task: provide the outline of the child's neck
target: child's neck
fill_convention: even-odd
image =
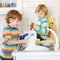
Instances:
[[[38,18],[38,20],[41,20],[45,18],[43,18]]]
[[[8,24],[11,28],[15,28],[14,27],[11,23],[9,24]]]
[[[45,16],[41,18],[37,18],[39,19],[42,19],[47,18]]]

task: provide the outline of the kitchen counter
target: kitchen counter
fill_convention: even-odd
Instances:
[[[45,52],[41,51],[22,51],[14,52],[13,51],[12,56],[14,56],[14,60],[60,60],[60,51],[59,53],[60,50],[56,51],[43,51]]]

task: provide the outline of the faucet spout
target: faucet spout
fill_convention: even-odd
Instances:
[[[55,41],[54,50],[57,50],[59,46],[58,43],[58,38],[56,34],[53,30],[48,28],[47,30],[52,32],[55,37],[56,40]]]

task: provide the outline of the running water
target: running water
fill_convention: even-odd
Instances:
[[[36,50],[42,51],[40,50],[44,51],[42,50],[46,51],[44,50],[49,51],[49,48],[42,46],[37,46],[35,43],[37,38],[36,37],[36,33],[33,29],[32,31],[29,31],[29,35],[25,38],[29,40],[28,43],[28,44],[25,50],[31,51]],[[59,46],[58,45],[58,38],[55,32],[52,30],[48,28],[47,30],[52,32],[55,37],[55,41],[54,50],[57,50]]]

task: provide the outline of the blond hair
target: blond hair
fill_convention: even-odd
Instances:
[[[16,10],[11,10],[7,13],[6,18],[6,22],[9,23],[10,23],[9,18],[16,19],[17,17],[18,20],[22,20],[22,14],[20,13]]]
[[[48,11],[47,7],[43,4],[39,4],[36,8],[35,10],[35,14],[37,12],[43,11],[45,14],[46,16],[48,12]]]

